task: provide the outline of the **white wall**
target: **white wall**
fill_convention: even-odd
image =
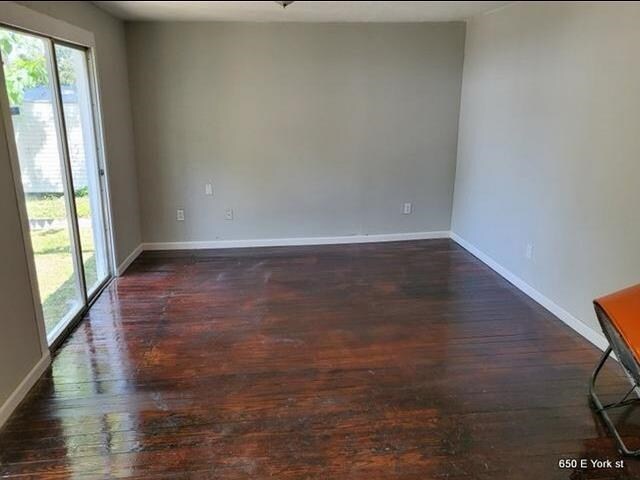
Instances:
[[[598,329],[590,302],[594,297],[640,281],[640,59],[640,4],[569,2],[518,2],[491,14],[481,16],[468,23],[459,131],[458,158],[452,226],[453,231],[583,322]],[[524,258],[528,241],[534,245],[533,260]]]
[[[431,24],[309,24],[127,23],[128,56],[139,172],[143,238],[147,242],[328,236],[449,230],[457,138],[458,112],[465,27],[463,22]],[[413,202],[414,214],[402,215],[402,202]],[[186,209],[186,221],[176,223],[176,208]],[[214,197],[204,196],[204,184],[213,182]],[[224,208],[234,209],[235,220],[224,220]]]

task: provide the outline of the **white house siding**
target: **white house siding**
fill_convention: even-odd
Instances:
[[[19,114],[13,116],[13,123],[17,140],[18,151],[23,187],[26,193],[62,193],[60,157],[52,106],[49,102],[25,102],[20,106]],[[69,149],[73,175],[74,188],[78,189],[87,185],[87,181],[83,141],[78,103],[65,103],[65,118],[68,135]]]

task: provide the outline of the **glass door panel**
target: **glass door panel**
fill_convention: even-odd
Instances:
[[[57,343],[84,311],[90,301],[111,276],[105,214],[104,193],[98,153],[93,101],[88,63],[89,50],[57,42],[49,38],[0,26],[0,52],[7,95],[8,105],[2,102],[5,115],[10,114],[11,121],[6,128],[13,131],[17,159],[12,158],[17,184],[21,183],[33,254],[32,263],[40,302],[49,344]]]
[[[65,130],[67,140],[78,223],[82,259],[87,295],[91,296],[109,276],[106,236],[101,194],[100,172],[98,166],[97,149],[87,63],[86,50],[59,44],[55,44],[55,52]]]
[[[3,61],[4,74],[13,128],[28,219],[39,293],[48,337],[52,338],[78,313],[86,301],[82,291],[74,232],[74,210],[72,205],[65,159],[63,138],[60,131],[59,112],[54,85],[51,43],[43,38],[0,27],[0,51]]]

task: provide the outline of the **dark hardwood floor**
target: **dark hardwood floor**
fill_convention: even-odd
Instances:
[[[559,459],[622,459],[587,403],[587,382],[600,352],[449,239],[399,243],[143,254],[124,275],[109,286],[56,355],[52,365],[0,433],[0,474],[8,477],[51,478],[369,479],[543,479],[640,479],[640,461],[625,459],[624,469],[559,469]],[[608,365],[599,387],[608,392],[624,392],[627,385],[615,365]],[[631,414],[626,432],[632,445],[640,445],[640,421]]]

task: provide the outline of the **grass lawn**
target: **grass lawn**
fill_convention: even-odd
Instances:
[[[70,247],[69,233],[67,228],[60,229],[32,230],[31,237],[35,259],[40,295],[43,306],[46,328],[48,332],[69,312],[79,305],[82,297],[73,274],[73,259]],[[66,217],[63,198],[51,196],[47,197],[27,198],[27,208],[30,219],[62,219]],[[80,233],[87,285],[91,286],[96,283],[97,277],[92,230],[90,226],[81,226]],[[77,208],[80,218],[89,218],[89,200],[86,196],[76,198]]]
[[[65,205],[63,197],[55,195],[38,196],[28,195],[27,200],[27,205],[28,217],[31,219],[62,219],[66,217]],[[79,218],[89,218],[90,215],[89,196],[76,196],[76,206]]]

